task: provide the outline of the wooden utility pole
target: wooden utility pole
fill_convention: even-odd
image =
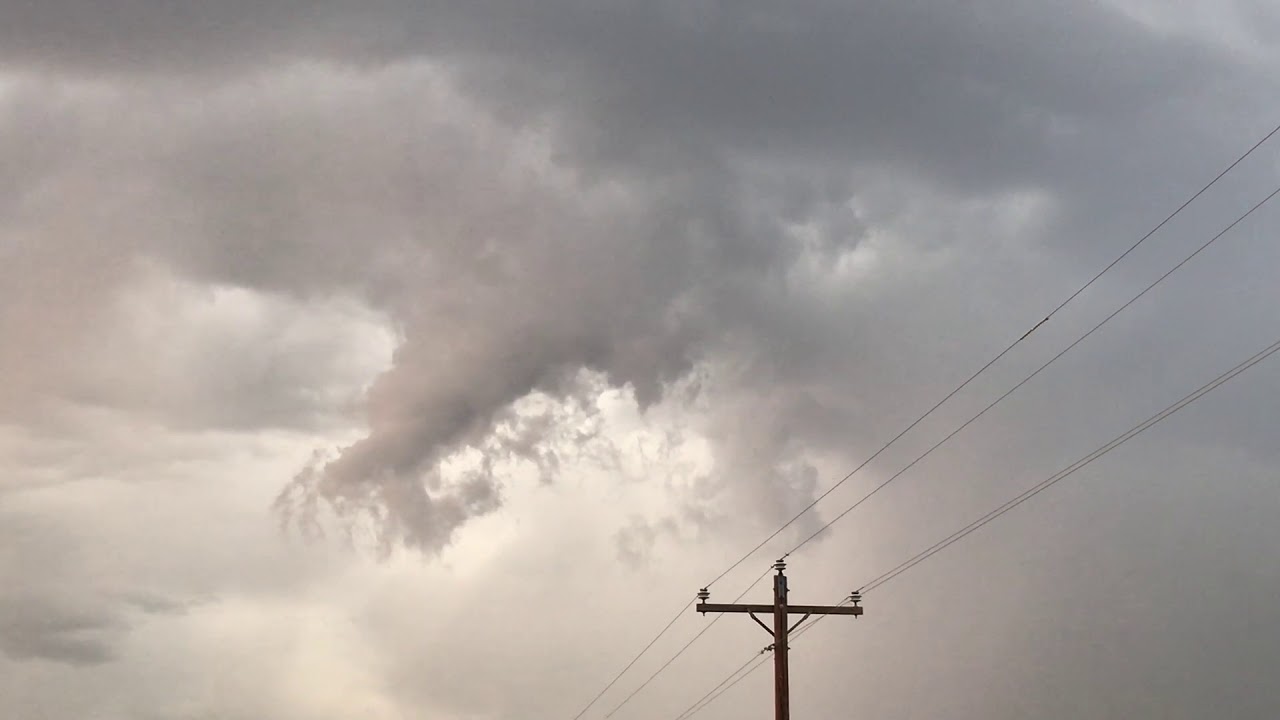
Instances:
[[[859,604],[862,596],[856,592],[850,595],[851,605],[823,606],[803,605],[789,606],[787,595],[787,579],[784,572],[786,566],[784,560],[778,560],[773,567],[778,571],[774,578],[774,601],[772,605],[756,604],[712,604],[707,602],[710,594],[705,587],[698,594],[699,601],[695,608],[699,613],[745,613],[773,637],[773,644],[775,675],[775,720],[789,720],[788,635],[812,615],[843,615],[862,616],[863,609]],[[772,629],[755,614],[773,614],[773,625]],[[794,625],[788,626],[789,615],[803,615]]]

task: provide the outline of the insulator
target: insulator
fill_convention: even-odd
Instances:
[[[704,603],[709,599],[710,594],[708,588],[702,588],[697,594],[698,600]]]

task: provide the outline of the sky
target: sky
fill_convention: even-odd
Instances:
[[[744,616],[702,617],[682,607],[709,584],[713,601],[769,600],[760,577],[775,559],[835,520],[788,558],[792,603],[834,603],[1279,339],[1280,206],[1265,205],[920,462],[899,471],[1179,263],[1280,185],[1280,137],[1270,140],[899,441],[876,451],[1080,288],[1280,122],[1280,9],[1259,0],[1079,0],[1069,3],[922,0],[410,2],[0,0],[0,716],[26,720],[618,720],[675,718],[770,641]],[[1280,359],[1268,360],[944,551],[866,594],[866,616],[829,618],[790,648],[794,716],[974,720],[1273,718],[1280,712],[1280,632],[1272,609],[1280,590],[1276,422]],[[765,670],[746,677],[695,718],[769,717],[773,684]],[[828,497],[723,576],[733,563],[838,482]],[[593,699],[674,616],[676,622],[595,704]]]

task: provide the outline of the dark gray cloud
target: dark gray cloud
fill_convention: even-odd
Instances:
[[[182,614],[190,604],[151,589],[135,589],[124,592],[105,592],[99,583],[82,583],[87,566],[83,552],[70,534],[48,519],[33,519],[31,515],[7,509],[0,513],[0,538],[6,547],[0,555],[0,575],[12,582],[0,596],[0,653],[17,662],[46,661],[74,666],[95,666],[116,660],[118,643],[128,632],[136,617]]]
[[[122,629],[117,619],[92,610],[59,607],[46,597],[6,597],[0,608],[0,651],[11,658],[18,660],[40,659],[77,665],[92,665],[107,662],[114,658],[110,636]]]
[[[85,7],[28,9],[28,36],[66,38],[12,51],[15,68],[76,68],[97,78],[145,78],[143,90],[64,90],[56,104],[25,84],[14,120],[48,185],[64,189],[128,177],[132,218],[104,209],[85,214],[83,234],[106,211],[114,236],[77,272],[80,238],[58,257],[37,262],[111,286],[136,257],[155,257],[193,278],[304,298],[348,292],[387,313],[404,334],[392,368],[371,387],[366,405],[371,434],[322,468],[303,472],[300,485],[341,504],[404,509],[393,534],[422,547],[438,547],[465,518],[493,503],[432,499],[419,481],[459,446],[481,444],[511,403],[535,390],[570,396],[579,369],[599,371],[649,402],[695,365],[732,353],[746,359],[735,387],[769,421],[712,428],[723,465],[733,476],[789,476],[777,497],[803,497],[791,483],[813,487],[813,468],[796,457],[800,445],[840,450],[849,440],[826,429],[857,424],[845,393],[831,394],[851,354],[904,371],[900,355],[867,353],[828,309],[849,296],[805,288],[854,248],[872,225],[886,228],[919,209],[911,193],[953,206],[1009,203],[1009,193],[1043,197],[1053,221],[1027,237],[1070,247],[1088,230],[1119,227],[1134,214],[1128,182],[1199,165],[1192,153],[1167,154],[1168,132],[1207,157],[1229,143],[1204,133],[1194,115],[1171,124],[1171,114],[1211,85],[1232,114],[1246,112],[1262,69],[1210,44],[1155,32],[1101,5],[1074,11],[812,3],[791,9],[557,4],[535,10],[502,3],[405,11],[389,3],[374,6],[150,7],[142,3],[87,21]],[[308,384],[303,365],[225,368],[220,362],[195,388],[235,387],[225,421],[241,425],[298,415],[299,404],[260,390]],[[441,63],[445,73],[407,65],[373,72],[373,89],[321,70],[296,68],[249,85],[229,80],[285,62],[361,63],[373,57]],[[964,249],[990,216],[950,220],[952,227],[903,228],[904,247]],[[1158,120],[1162,132],[1125,136],[1126,153],[1144,159],[1103,186],[1092,167],[1117,154],[1113,127]],[[920,292],[941,300],[965,261],[984,272],[981,248],[945,274],[895,288],[907,304]],[[232,74],[183,90],[162,78],[220,66]],[[129,121],[89,131],[79,123],[29,121],[115,112]],[[47,246],[43,196],[23,204],[38,225],[29,244]],[[197,395],[184,403],[204,413],[195,422],[220,422],[213,399]],[[1029,290],[1015,282],[987,293],[992,305]],[[959,284],[952,291],[974,306],[985,299]],[[862,317],[859,335],[875,338],[874,319]],[[88,312],[66,310],[72,333]],[[192,33],[180,58],[171,38]],[[98,158],[92,165],[67,160],[74,152]]]
[[[147,615],[172,615],[184,613],[190,604],[148,592],[136,592],[123,598],[95,595],[72,598],[70,593],[58,594],[25,594],[18,592],[6,595],[0,603],[0,652],[17,661],[45,660],[72,665],[96,665],[114,661],[117,657],[115,646],[132,625],[125,613],[131,609]]]
[[[1255,109],[1258,86],[1267,84],[1267,63],[1191,35],[1155,32],[1109,5],[1031,9],[999,0],[962,6],[924,3],[837,3],[813,0],[781,10],[764,5],[552,2],[533,7],[512,2],[448,3],[424,7],[394,3],[129,4],[118,9],[50,2],[22,10],[8,28],[16,37],[4,44],[17,67],[51,65],[104,73],[177,73],[229,66],[242,73],[283,61],[387,62],[417,57],[443,59],[510,122],[564,122],[561,150],[616,173],[659,163],[699,173],[745,154],[781,165],[800,163],[809,178],[824,168],[836,180],[854,166],[908,168],[966,191],[993,186],[1072,182],[1077,193],[1096,187],[1079,175],[1122,147],[1145,160],[1126,172],[1162,176],[1150,162],[1188,162],[1216,133],[1196,123],[1196,103],[1212,102]],[[1116,129],[1147,124],[1151,132],[1134,135]],[[1176,155],[1156,151],[1171,142],[1181,149]],[[1184,132],[1211,133],[1192,143]],[[1192,115],[1170,124],[1172,113]]]
[[[129,202],[141,222],[115,215],[121,237],[105,246],[163,260],[194,278],[302,298],[336,290],[366,299],[395,319],[405,334],[392,369],[369,390],[370,438],[351,447],[324,472],[323,490],[335,500],[373,478],[372,488],[409,487],[417,518],[400,524],[416,545],[437,546],[470,511],[451,521],[433,520],[417,479],[463,442],[480,442],[510,403],[538,389],[564,395],[581,368],[603,373],[614,384],[629,384],[646,404],[703,355],[715,307],[808,254],[802,241],[772,242],[760,230],[770,203],[761,188],[759,202],[747,217],[726,197],[712,216],[689,205],[687,181],[660,191],[641,186],[592,187],[552,164],[535,142],[481,134],[460,125],[474,116],[456,108],[430,72],[409,70],[386,72],[387,96],[365,110],[365,120],[323,98],[282,106],[283,118],[241,111],[328,83],[323,75],[305,72],[262,89],[216,96],[190,127],[176,125],[181,153],[158,152],[131,127],[114,126],[117,141],[100,151],[104,173],[133,175],[141,190]],[[224,406],[265,423],[276,407],[297,413],[287,399],[254,390],[255,367],[217,363],[207,369],[226,378],[195,379],[197,391],[223,385],[241,399]],[[100,110],[120,109],[137,100],[152,103],[138,121],[144,127],[185,111],[165,105],[174,96],[165,93],[106,97]],[[413,122],[383,114],[423,90],[437,95]],[[835,233],[819,239],[822,252],[835,253],[858,238]],[[303,378],[300,372],[258,378],[276,392]],[[197,395],[185,403],[207,421],[215,399]],[[311,175],[318,154],[343,173]],[[402,178],[381,178],[382,157],[401,167]],[[51,181],[66,187],[87,180],[73,176]],[[67,260],[58,271],[73,274],[77,266]],[[280,165],[262,166],[262,157],[276,157]],[[405,147],[418,156],[393,159]],[[411,497],[388,507],[409,509]],[[607,238],[596,234],[602,223],[610,227]],[[458,114],[440,120],[431,110]]]

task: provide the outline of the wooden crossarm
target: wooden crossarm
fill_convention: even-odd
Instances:
[[[774,610],[774,605],[756,604],[722,604],[700,603],[695,606],[696,611],[702,613],[749,613],[772,614]],[[803,605],[790,605],[786,607],[789,614],[806,615],[847,615],[858,616],[863,615],[864,608],[855,606],[825,606]]]

